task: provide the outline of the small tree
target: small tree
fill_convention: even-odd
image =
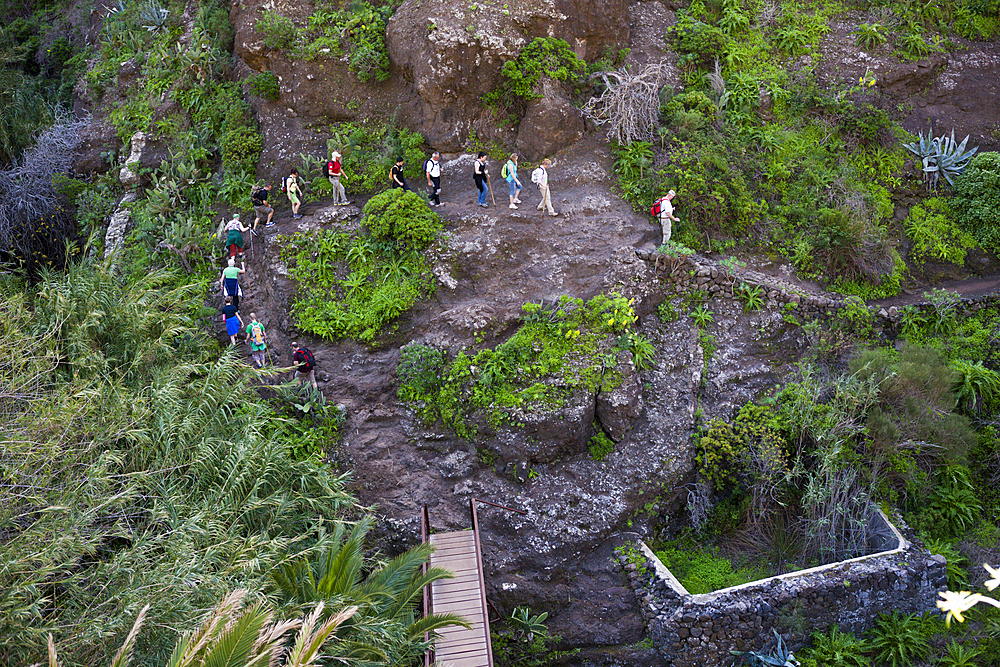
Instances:
[[[592,76],[601,78],[605,87],[600,95],[590,98],[583,108],[583,115],[599,125],[609,125],[608,138],[624,145],[637,141],[653,141],[660,110],[659,91],[666,82],[669,69],[665,63],[653,63],[647,65],[635,74],[627,69],[598,73]]]

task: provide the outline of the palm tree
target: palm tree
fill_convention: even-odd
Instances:
[[[363,664],[367,661],[400,665],[423,652],[427,647],[424,636],[446,626],[454,625],[471,626],[456,614],[429,614],[416,619],[415,607],[423,588],[434,581],[454,576],[443,568],[431,568],[422,573],[422,565],[430,558],[431,546],[424,543],[383,564],[366,564],[363,553],[365,538],[371,527],[371,517],[364,517],[349,530],[344,524],[338,524],[329,546],[314,553],[312,558],[303,557],[278,566],[271,574],[279,595],[286,604],[309,605],[319,601],[331,602],[331,606],[356,605],[359,611],[346,625],[344,639],[337,647],[344,650],[340,657],[351,658]]]

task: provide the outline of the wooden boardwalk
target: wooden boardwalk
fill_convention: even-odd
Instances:
[[[435,641],[435,663],[443,667],[493,667],[481,563],[475,532],[470,530],[435,534],[430,535],[430,543],[435,547],[430,560],[431,566],[444,568],[454,573],[454,578],[435,581],[431,586],[431,599],[434,613],[457,613],[471,624],[471,630],[457,625],[439,630],[440,638]]]

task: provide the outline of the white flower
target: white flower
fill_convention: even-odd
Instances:
[[[960,623],[964,622],[963,614],[980,602],[984,602],[993,606],[1000,608],[1000,601],[978,594],[974,594],[968,591],[962,591],[958,592],[950,591],[945,591],[938,594],[943,598],[936,603],[938,607],[941,611],[946,612],[946,626],[950,626],[950,621],[953,616]]]
[[[988,590],[992,591],[1000,585],[1000,569],[995,569],[987,564],[983,564],[984,568],[989,572],[992,578],[986,581],[985,584]]]

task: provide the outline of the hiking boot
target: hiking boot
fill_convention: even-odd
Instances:
[[[303,216],[300,214],[294,214],[293,217],[294,220],[297,220],[302,218]]]
[[[251,233],[254,237],[258,236],[258,234],[256,230],[254,229],[250,229]]]
[[[268,228],[275,226],[277,224],[273,221],[266,223],[265,227]]]

